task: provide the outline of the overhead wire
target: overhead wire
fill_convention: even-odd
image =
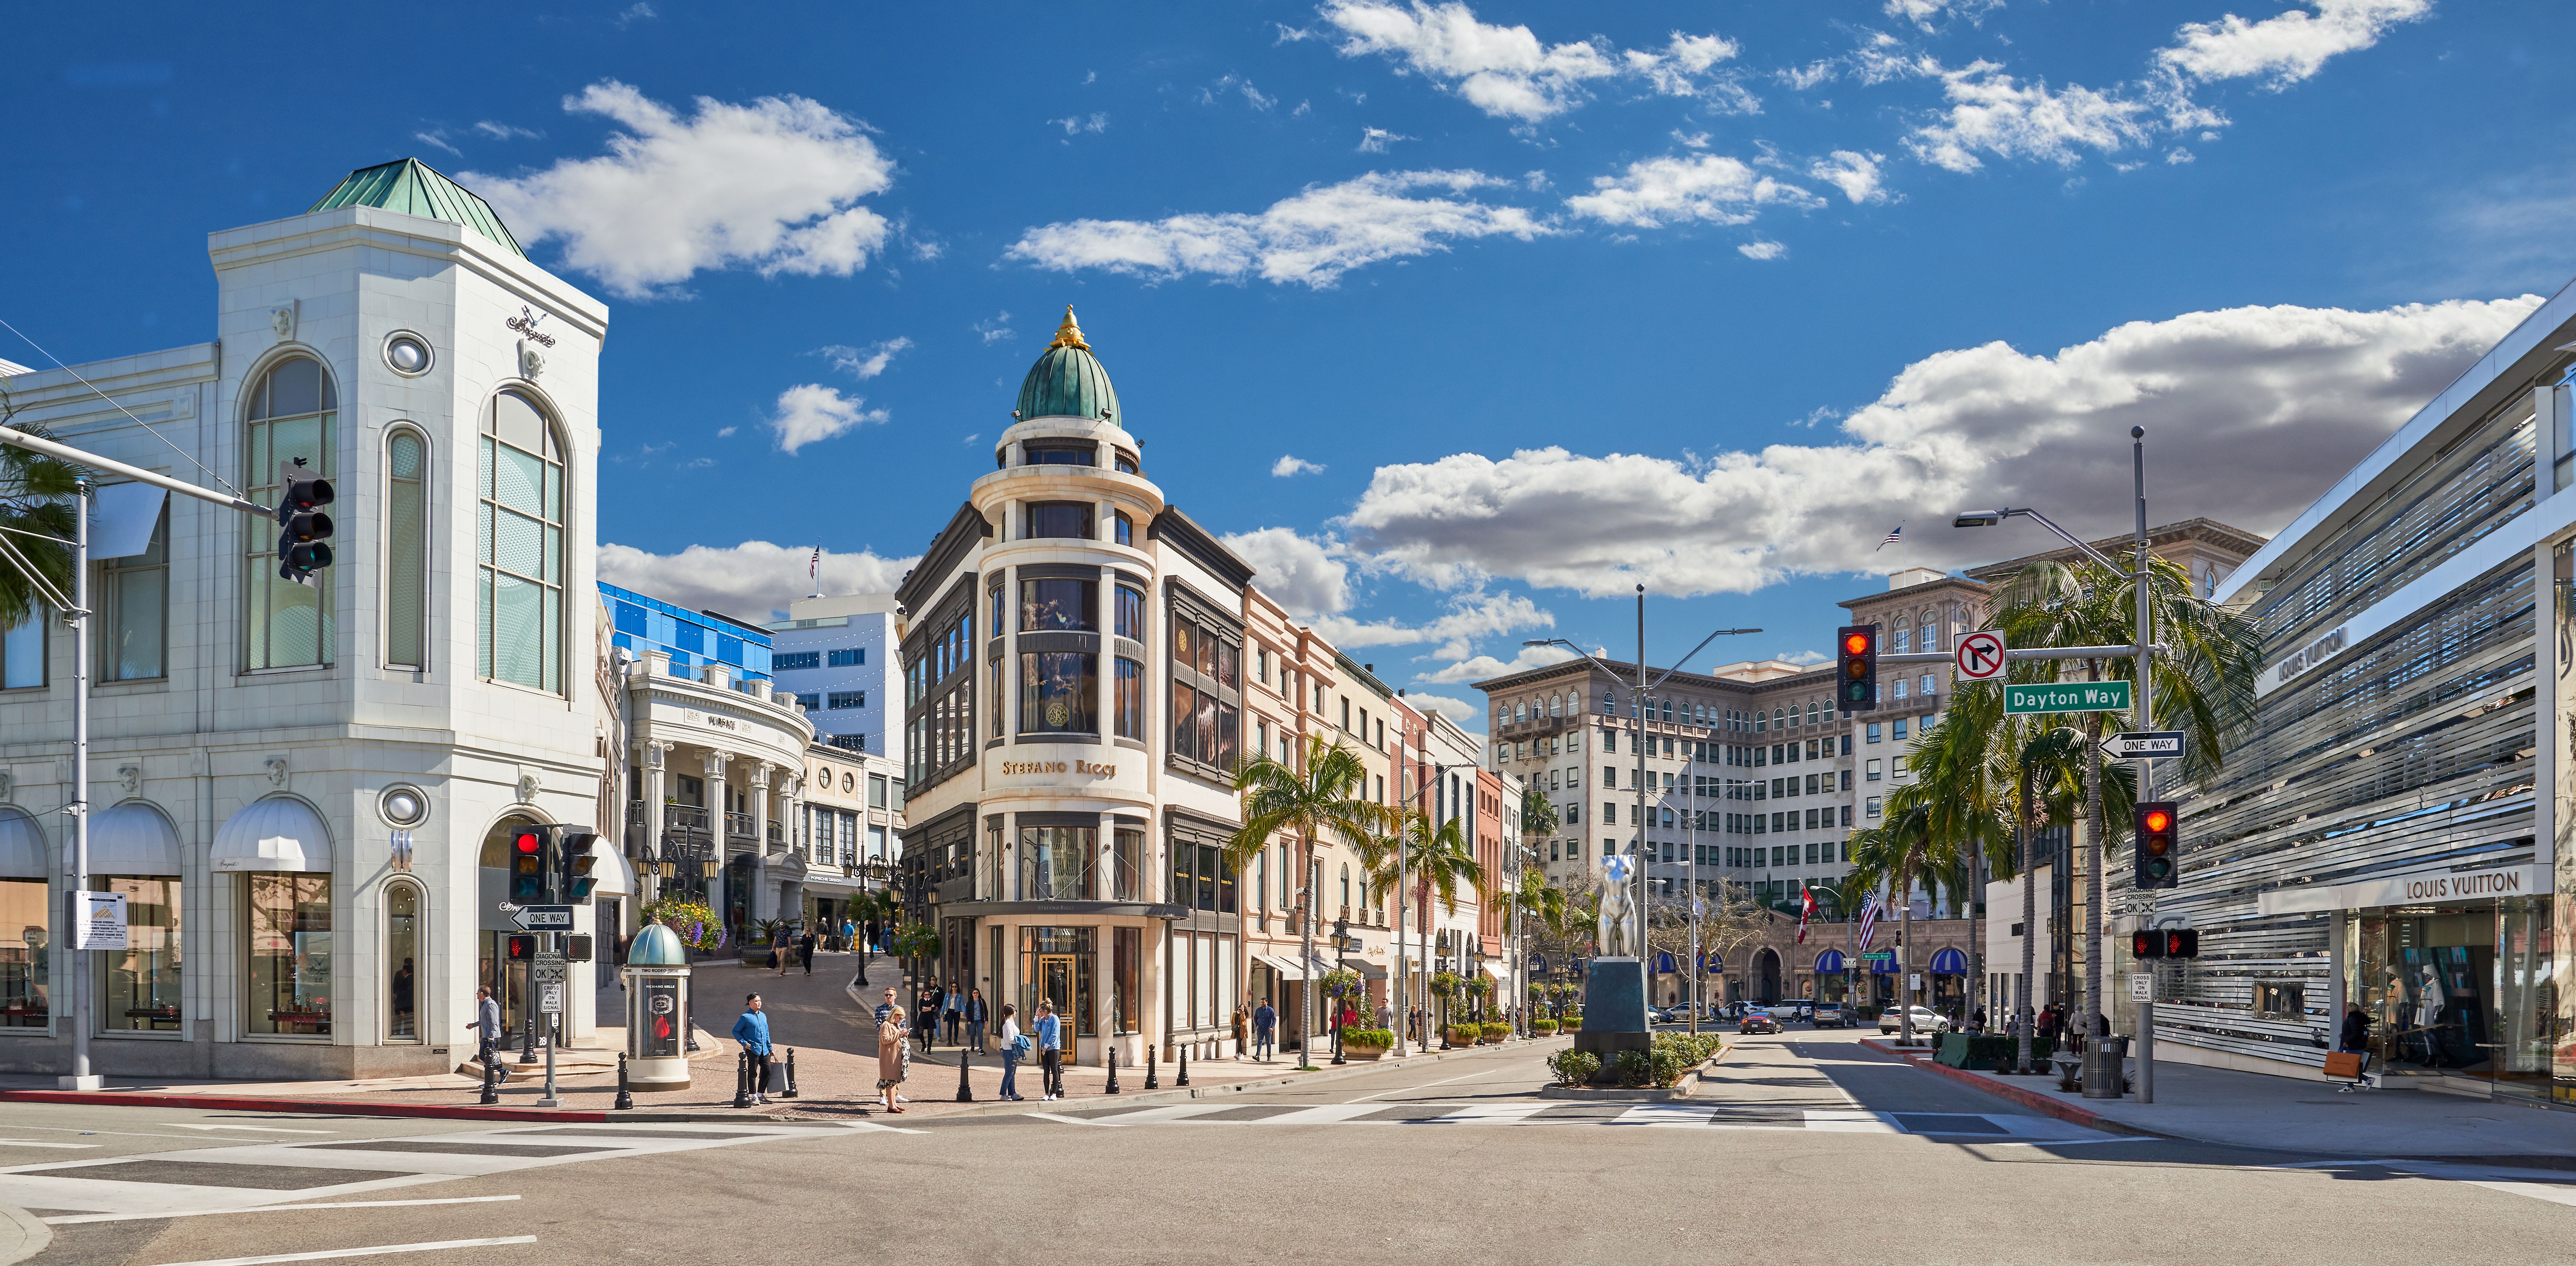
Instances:
[[[239,489],[130,411],[122,404],[83,377],[5,319],[0,317],[0,328],[5,328],[50,360],[59,368],[100,397],[212,479],[228,493],[237,498],[243,497]]]

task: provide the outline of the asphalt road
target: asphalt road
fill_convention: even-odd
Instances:
[[[1539,1099],[1540,1058],[1514,1049],[1185,1104],[871,1121],[564,1126],[48,1105],[0,1105],[0,1199],[43,1217],[54,1239],[37,1261],[150,1265],[320,1260],[406,1263],[810,1260],[1207,1262],[1401,1253],[1406,1262],[1671,1261],[2051,1263],[2371,1259],[2519,1262],[2566,1260],[2576,1220],[2576,1176],[2412,1172],[2342,1160],[2106,1135],[2040,1116],[1866,1050],[1849,1031],[1743,1038],[1694,1101],[1648,1106]]]

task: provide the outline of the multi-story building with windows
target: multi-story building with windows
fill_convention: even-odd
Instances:
[[[994,461],[900,588],[908,829],[897,881],[944,941],[934,970],[954,988],[976,987],[1030,1015],[1044,1001],[1065,1015],[1069,1052],[1079,1060],[1170,1058],[1181,1044],[1204,1056],[1233,1052],[1246,927],[1239,877],[1223,852],[1239,821],[1231,780],[1244,755],[1247,566],[1179,510],[1141,470],[1141,450],[1108,377],[1070,315],[1026,377]]]
[[[273,504],[284,466],[335,480],[336,561],[304,585],[278,578],[275,523],[133,483],[100,487],[90,785],[71,785],[73,645],[52,613],[0,637],[0,907],[25,934],[0,959],[0,1069],[67,1072],[74,962],[61,921],[72,804],[87,802],[92,886],[129,897],[132,948],[89,956],[93,1066],[124,1076],[351,1078],[449,1069],[478,984],[506,985],[499,963],[504,839],[519,822],[595,823],[612,720],[593,679],[597,364],[608,308],[529,261],[488,204],[409,159],[353,172],[302,215],[211,234],[212,340],[79,366],[7,373],[17,424],[40,424],[76,448]],[[610,831],[601,866],[604,912],[633,890]],[[575,980],[566,1028],[587,1038],[593,991]]]
[[[898,685],[895,651],[898,645],[896,600],[891,593],[804,598],[789,603],[788,619],[766,626],[773,639],[772,667],[780,690],[794,695],[814,725],[820,742],[852,752],[882,755],[902,765],[901,729],[886,722]]]
[[[890,759],[817,742],[807,749],[800,803],[795,807],[793,852],[804,871],[794,903],[781,913],[829,934],[850,911],[856,894],[884,886],[891,877],[905,820],[900,769]]]

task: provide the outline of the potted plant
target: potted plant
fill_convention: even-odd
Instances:
[[[1511,1034],[1510,1024],[1497,1021],[1486,1021],[1481,1026],[1482,1040],[1487,1044],[1503,1044]]]
[[[703,904],[674,897],[666,897],[650,904],[640,914],[645,923],[661,923],[672,931],[686,948],[701,952],[712,952],[723,947],[726,935],[725,930],[712,909]]]
[[[1356,1060],[1378,1060],[1394,1045],[1395,1035],[1391,1030],[1352,1026],[1341,1031],[1342,1051],[1346,1058]]]

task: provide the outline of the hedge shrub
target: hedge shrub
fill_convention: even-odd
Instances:
[[[1600,1070],[1600,1060],[1596,1054],[1570,1049],[1552,1054],[1547,1058],[1547,1065],[1557,1076],[1561,1085],[1578,1086],[1587,1082]]]
[[[1348,1027],[1341,1030],[1343,1043],[1346,1047],[1354,1046],[1391,1048],[1395,1042],[1395,1035],[1392,1030]]]
[[[1511,1027],[1508,1023],[1490,1021],[1481,1024],[1481,1033],[1484,1038],[1491,1039],[1508,1038],[1511,1033]]]
[[[1531,1031],[1536,1034],[1552,1034],[1558,1031],[1558,1024],[1555,1020],[1543,1017],[1534,1019],[1530,1022]]]

